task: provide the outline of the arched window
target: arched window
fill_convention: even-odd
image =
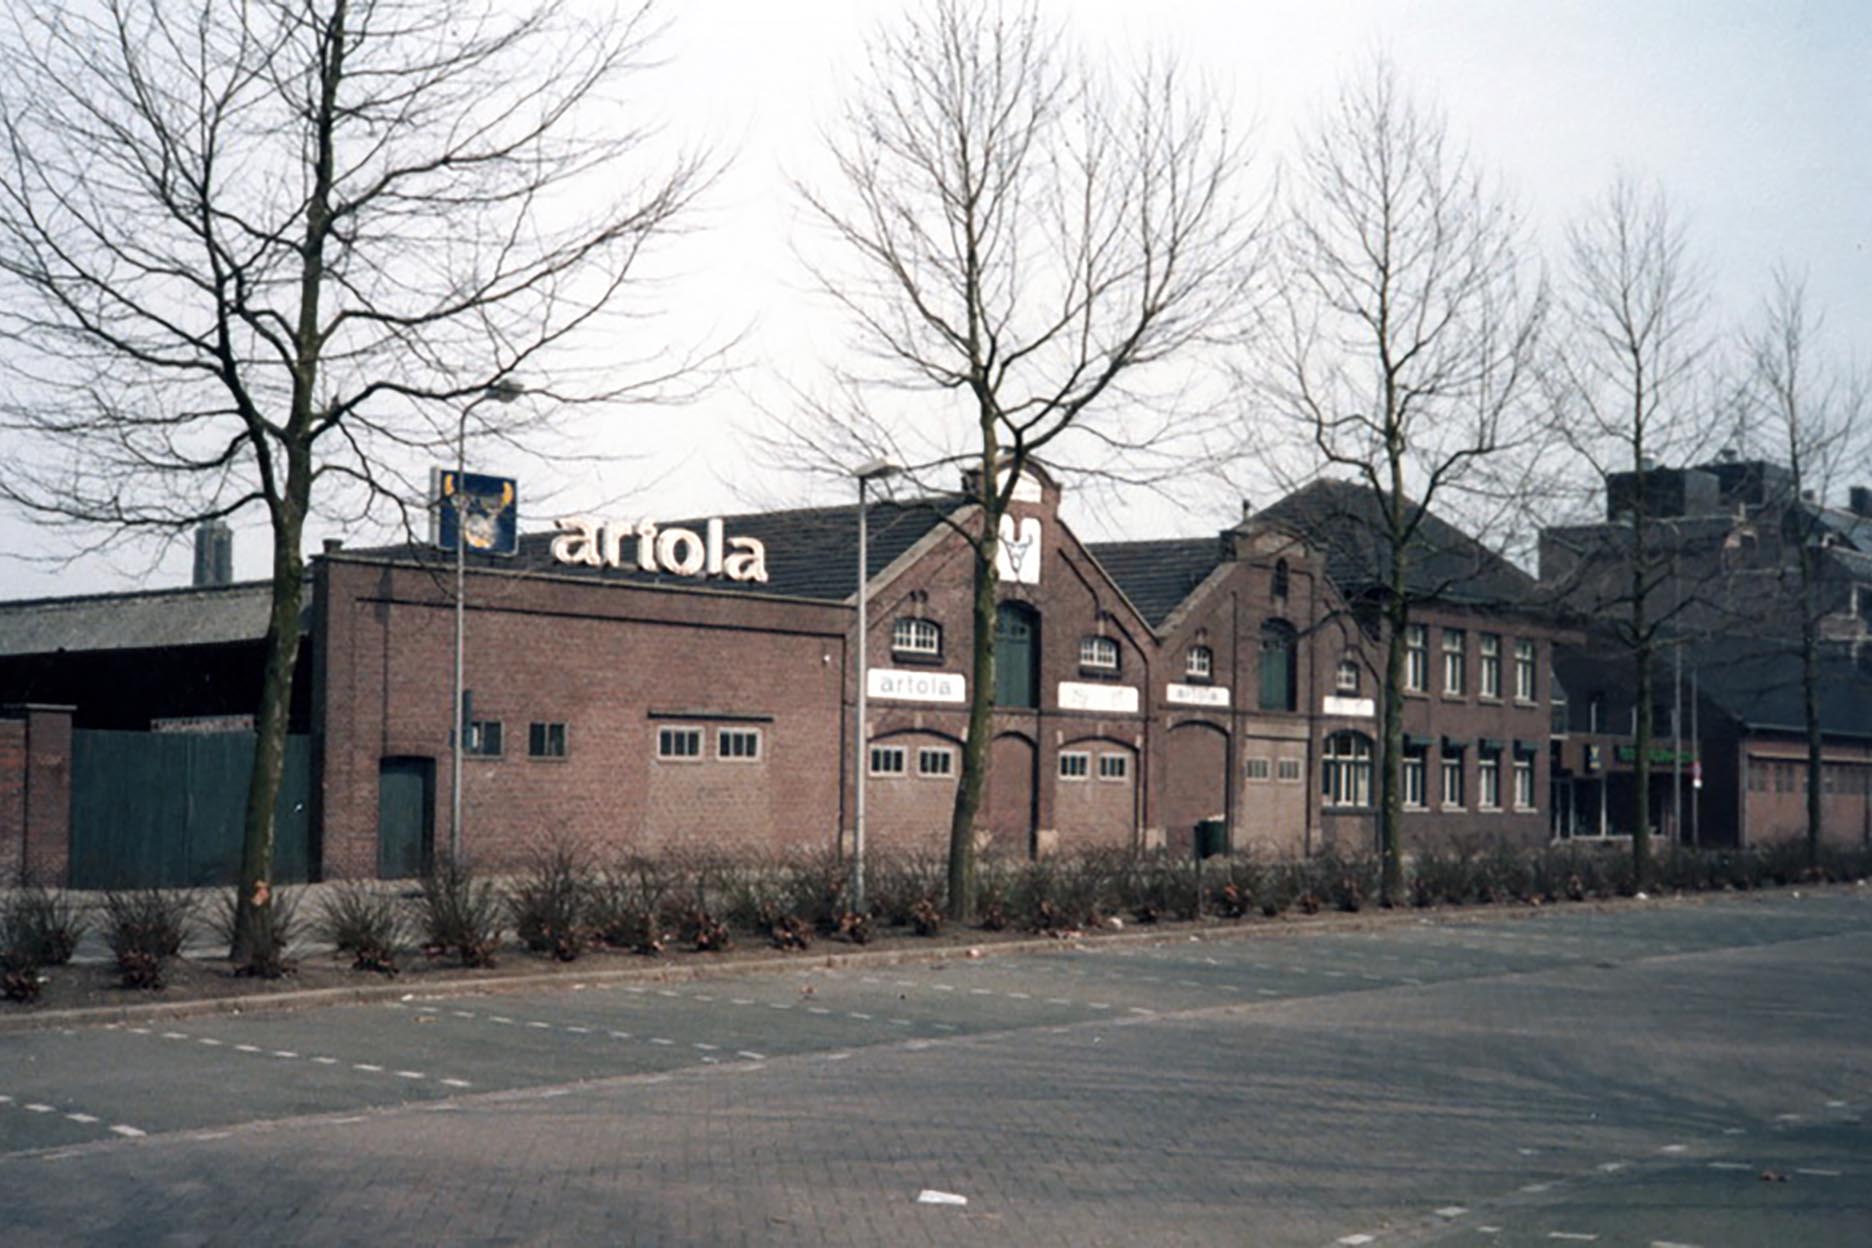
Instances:
[[[1117,672],[1119,665],[1119,647],[1114,639],[1102,636],[1086,636],[1081,639],[1079,653],[1080,664],[1082,668],[1100,672]]]
[[[1348,730],[1331,734],[1326,738],[1322,754],[1322,790],[1323,804],[1328,807],[1369,807],[1371,802],[1372,760],[1372,740],[1363,734]]]
[[[917,617],[900,617],[893,623],[892,650],[897,653],[917,655],[941,655],[941,628],[935,621]]]
[[[1288,562],[1284,559],[1279,559],[1275,565],[1272,581],[1272,595],[1278,601],[1284,601],[1288,598],[1290,590],[1290,572]]]
[[[1185,677],[1194,679],[1207,680],[1213,676],[1213,653],[1210,647],[1202,645],[1193,645],[1187,650]]]
[[[995,668],[995,702],[998,707],[1033,708],[1038,706],[1039,680],[1039,631],[1038,612],[1022,602],[1002,602],[997,609]]]
[[[1261,710],[1291,711],[1296,709],[1296,645],[1294,628],[1282,620],[1269,620],[1261,626],[1259,654],[1259,706]]]

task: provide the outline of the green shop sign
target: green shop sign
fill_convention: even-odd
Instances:
[[[1660,747],[1654,746],[1649,754],[1653,764],[1692,763],[1697,759],[1693,750],[1675,751],[1668,747]],[[1620,745],[1615,747],[1615,756],[1618,761],[1624,763],[1635,762],[1637,757],[1636,746]]]

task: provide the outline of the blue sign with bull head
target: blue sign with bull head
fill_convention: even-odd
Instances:
[[[438,469],[435,473],[436,545],[443,550],[455,550],[458,531],[465,533],[467,551],[512,557],[518,550],[517,486],[515,479]]]

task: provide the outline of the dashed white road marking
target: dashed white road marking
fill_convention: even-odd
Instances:
[[[497,1024],[510,1025],[515,1021],[510,1017],[502,1016],[489,1016],[489,1021]]]
[[[271,1055],[277,1057],[287,1059],[295,1059],[300,1056],[297,1052],[286,1050],[274,1050]]]
[[[627,1040],[633,1038],[631,1033],[616,1030],[612,1030],[608,1033],[611,1038]]]
[[[1047,1004],[1062,1005],[1072,1005],[1070,999],[1058,997],[1045,999]]]
[[[761,1061],[765,1059],[765,1055],[754,1051],[745,1050],[737,1051],[737,1056],[750,1061]]]
[[[99,1121],[97,1117],[88,1114],[76,1112],[70,1112],[65,1115],[69,1120],[80,1123],[87,1124],[95,1123]]]
[[[1680,1154],[1688,1151],[1688,1145],[1678,1143],[1662,1146],[1658,1151],[1665,1154]]]
[[[409,1070],[398,1070],[393,1073],[398,1077],[415,1080],[421,1080],[427,1077],[424,1072]]]
[[[1826,1100],[1826,1106],[1829,1108],[1846,1108],[1848,1104],[1847,1100],[1835,1099]]]
[[[362,1071],[374,1073],[382,1073],[384,1068],[380,1065],[361,1063],[354,1063],[352,1068]]]
[[[831,1012],[827,1007],[808,1007],[808,1012],[815,1015],[829,1015]]]
[[[730,1003],[739,1006],[747,1006],[755,1004],[753,999],[743,998],[732,998]]]
[[[1745,1171],[1752,1168],[1748,1163],[1713,1161],[1707,1164],[1710,1169],[1737,1171]]]
[[[551,1029],[554,1025],[549,1022],[538,1020],[528,1020],[525,1025],[529,1028],[540,1029]]]
[[[701,1051],[718,1051],[719,1045],[701,1042],[694,1042],[693,1047]]]
[[[1542,1193],[1551,1190],[1553,1184],[1545,1182],[1537,1182],[1528,1184],[1521,1186],[1518,1190],[1523,1193],[1532,1194]]]
[[[671,1039],[659,1037],[653,1037],[649,1039],[649,1044],[663,1046],[673,1046],[675,1042]]]
[[[1838,1170],[1813,1168],[1797,1168],[1794,1173],[1815,1177],[1841,1177],[1842,1172]]]
[[[855,1011],[851,1011],[848,1016],[854,1020],[871,1021],[874,1017],[870,1014]]]
[[[1547,1233],[1547,1238],[1556,1240],[1586,1242],[1592,1242],[1598,1240],[1598,1235],[1594,1233],[1551,1231]]]
[[[1598,1171],[1608,1173],[1615,1173],[1628,1167],[1628,1163],[1623,1161],[1612,1161],[1599,1164],[1596,1168]]]
[[[1467,1212],[1467,1207],[1456,1205],[1451,1205],[1438,1208],[1434,1211],[1438,1216],[1449,1219],[1456,1218]]]
[[[565,1027],[566,1031],[573,1034],[590,1034],[593,1029],[585,1026],[575,1026],[569,1025]]]
[[[1675,1241],[1659,1241],[1651,1241],[1649,1248],[1700,1248],[1697,1245]]]
[[[477,1016],[474,1012],[462,1010],[451,1010],[452,1016],[465,1019],[472,1019]]]
[[[21,1107],[28,1112],[44,1114],[54,1112],[54,1106],[41,1103],[27,1103]]]
[[[455,1078],[443,1078],[438,1081],[443,1085],[458,1088],[466,1088],[472,1085],[467,1081]]]
[[[184,1033],[170,1031],[162,1032],[162,1038],[177,1040],[186,1039],[189,1037]]]
[[[133,1126],[121,1124],[114,1124],[109,1129],[114,1133],[129,1138],[135,1138],[145,1136],[146,1132]]]
[[[1342,1245],[1353,1246],[1369,1244],[1375,1242],[1376,1237],[1366,1233],[1357,1233],[1341,1237],[1335,1242]]]
[[[338,1064],[338,1059],[334,1057],[320,1055],[310,1059],[313,1063],[330,1066]]]
[[[211,1037],[200,1037],[198,1042],[206,1046],[217,1047],[222,1045],[224,1041]]]
[[[236,1051],[246,1053],[257,1053],[261,1052],[259,1046],[248,1044],[238,1044],[233,1046]]]

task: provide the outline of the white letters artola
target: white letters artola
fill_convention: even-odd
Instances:
[[[661,528],[647,517],[633,524],[578,514],[557,519],[559,534],[552,542],[551,553],[555,563],[620,568],[632,563],[640,570],[689,577],[723,577],[734,582],[767,582],[764,542],[746,536],[726,537],[721,518],[707,520],[704,535],[681,527]]]

